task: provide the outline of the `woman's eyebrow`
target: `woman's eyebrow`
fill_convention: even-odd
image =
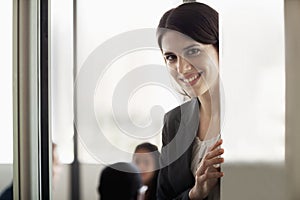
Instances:
[[[175,53],[169,52],[165,52],[163,55],[165,56],[172,55]]]
[[[191,48],[197,46],[201,46],[198,44],[192,44],[188,46],[184,48],[183,47],[183,51],[184,51]],[[168,51],[162,54],[165,56],[172,55],[175,53],[173,53]]]
[[[188,46],[184,48],[182,49],[185,50],[186,50],[195,46],[200,46],[197,44],[193,44]]]

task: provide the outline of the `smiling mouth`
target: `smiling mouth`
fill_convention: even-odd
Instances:
[[[195,84],[200,78],[203,72],[202,72],[195,74],[192,76],[188,78],[179,78],[181,81],[188,85],[192,85],[191,86]]]

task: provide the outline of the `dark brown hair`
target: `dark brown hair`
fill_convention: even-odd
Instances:
[[[212,8],[205,4],[197,2],[192,2],[190,3],[186,3],[179,5],[179,6],[168,11],[163,15],[159,23],[157,31],[158,43],[161,49],[161,39],[165,31],[169,29],[176,31],[188,36],[194,40],[200,43],[207,44],[212,44],[216,49],[219,53],[219,27],[218,12]]]

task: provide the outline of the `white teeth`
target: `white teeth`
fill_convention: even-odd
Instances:
[[[186,83],[191,82],[197,78],[198,78],[199,75],[197,73],[196,75],[188,79],[184,79],[182,80]]]

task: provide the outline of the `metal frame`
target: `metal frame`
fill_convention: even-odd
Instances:
[[[49,167],[50,152],[51,152],[49,125],[49,116],[48,63],[48,0],[14,0],[13,5],[13,79],[13,87],[14,141],[14,182],[13,186],[14,192],[14,199],[51,199]]]
[[[78,158],[78,135],[77,130],[75,124],[74,127],[74,136],[73,140],[74,144],[74,160],[72,164],[71,165],[70,175],[71,193],[71,199],[74,200],[79,200],[81,195],[80,190],[80,164]],[[73,0],[73,81],[75,82],[77,74],[77,0]],[[74,103],[73,107],[74,111],[74,121],[76,120],[77,114],[77,94],[75,89],[74,92]]]

